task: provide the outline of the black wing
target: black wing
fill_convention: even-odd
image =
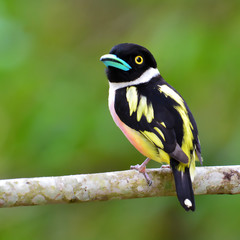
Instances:
[[[180,146],[181,146],[183,139],[183,121],[179,113],[175,107],[179,105],[174,99],[159,91],[159,86],[166,85],[172,89],[182,100],[185,103],[181,96],[169,85],[160,77],[156,77],[158,78],[153,78],[150,82],[146,83],[136,86],[138,97],[137,108],[139,108],[140,104],[140,99],[145,96],[146,100],[146,108],[152,107],[154,112],[154,118],[145,116],[148,114],[142,114],[140,120],[136,110],[130,113],[130,105],[126,95],[128,88],[124,88],[116,90],[115,106],[115,110],[120,119],[127,125],[132,128],[140,132],[150,141],[158,148],[162,149],[179,162],[188,163],[188,158],[182,150]],[[196,131],[194,134],[194,139],[197,132],[196,123],[194,121],[190,123],[192,123],[194,131]],[[145,132],[152,133],[158,137],[158,141],[149,134],[144,134]],[[193,119],[192,114],[190,114],[189,118]],[[190,111],[186,105],[187,110]],[[196,144],[198,141],[196,139]],[[163,144],[158,144],[161,142]]]

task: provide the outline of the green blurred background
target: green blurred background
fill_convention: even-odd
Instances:
[[[104,71],[104,66],[99,60],[100,56],[108,52],[114,44],[124,42],[133,42],[145,46],[155,55],[162,76],[183,95],[191,109],[198,124],[204,160],[204,165],[228,165],[239,164],[240,124],[240,1],[153,1],[136,1],[48,0],[39,1],[27,0],[0,0],[0,178],[9,178],[52,176],[111,171],[129,169],[130,165],[142,162],[144,158],[133,148],[113,122],[109,113],[107,104],[108,84]],[[8,209],[0,209],[0,239],[82,239],[86,240],[119,239],[239,239],[240,233],[240,196],[196,196],[197,210],[193,213],[188,213],[183,210],[175,197],[139,199],[81,204],[23,207]],[[151,162],[148,167],[159,167],[158,163]]]

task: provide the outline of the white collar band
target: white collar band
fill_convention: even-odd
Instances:
[[[134,85],[136,85],[140,84],[145,83],[151,80],[152,78],[157,76],[161,74],[157,68],[150,68],[144,72],[140,77],[132,81],[128,82],[109,82],[109,83],[111,90],[115,90],[126,87]]]

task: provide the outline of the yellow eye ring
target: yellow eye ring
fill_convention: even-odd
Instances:
[[[141,64],[143,63],[143,57],[141,56],[136,56],[135,59],[135,63],[140,65]]]

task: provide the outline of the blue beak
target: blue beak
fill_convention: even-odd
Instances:
[[[105,54],[107,55],[103,55],[100,59],[100,61],[102,61],[108,68],[109,66],[114,67],[120,69],[124,71],[129,71],[132,67],[126,62],[120,58],[113,54]]]

